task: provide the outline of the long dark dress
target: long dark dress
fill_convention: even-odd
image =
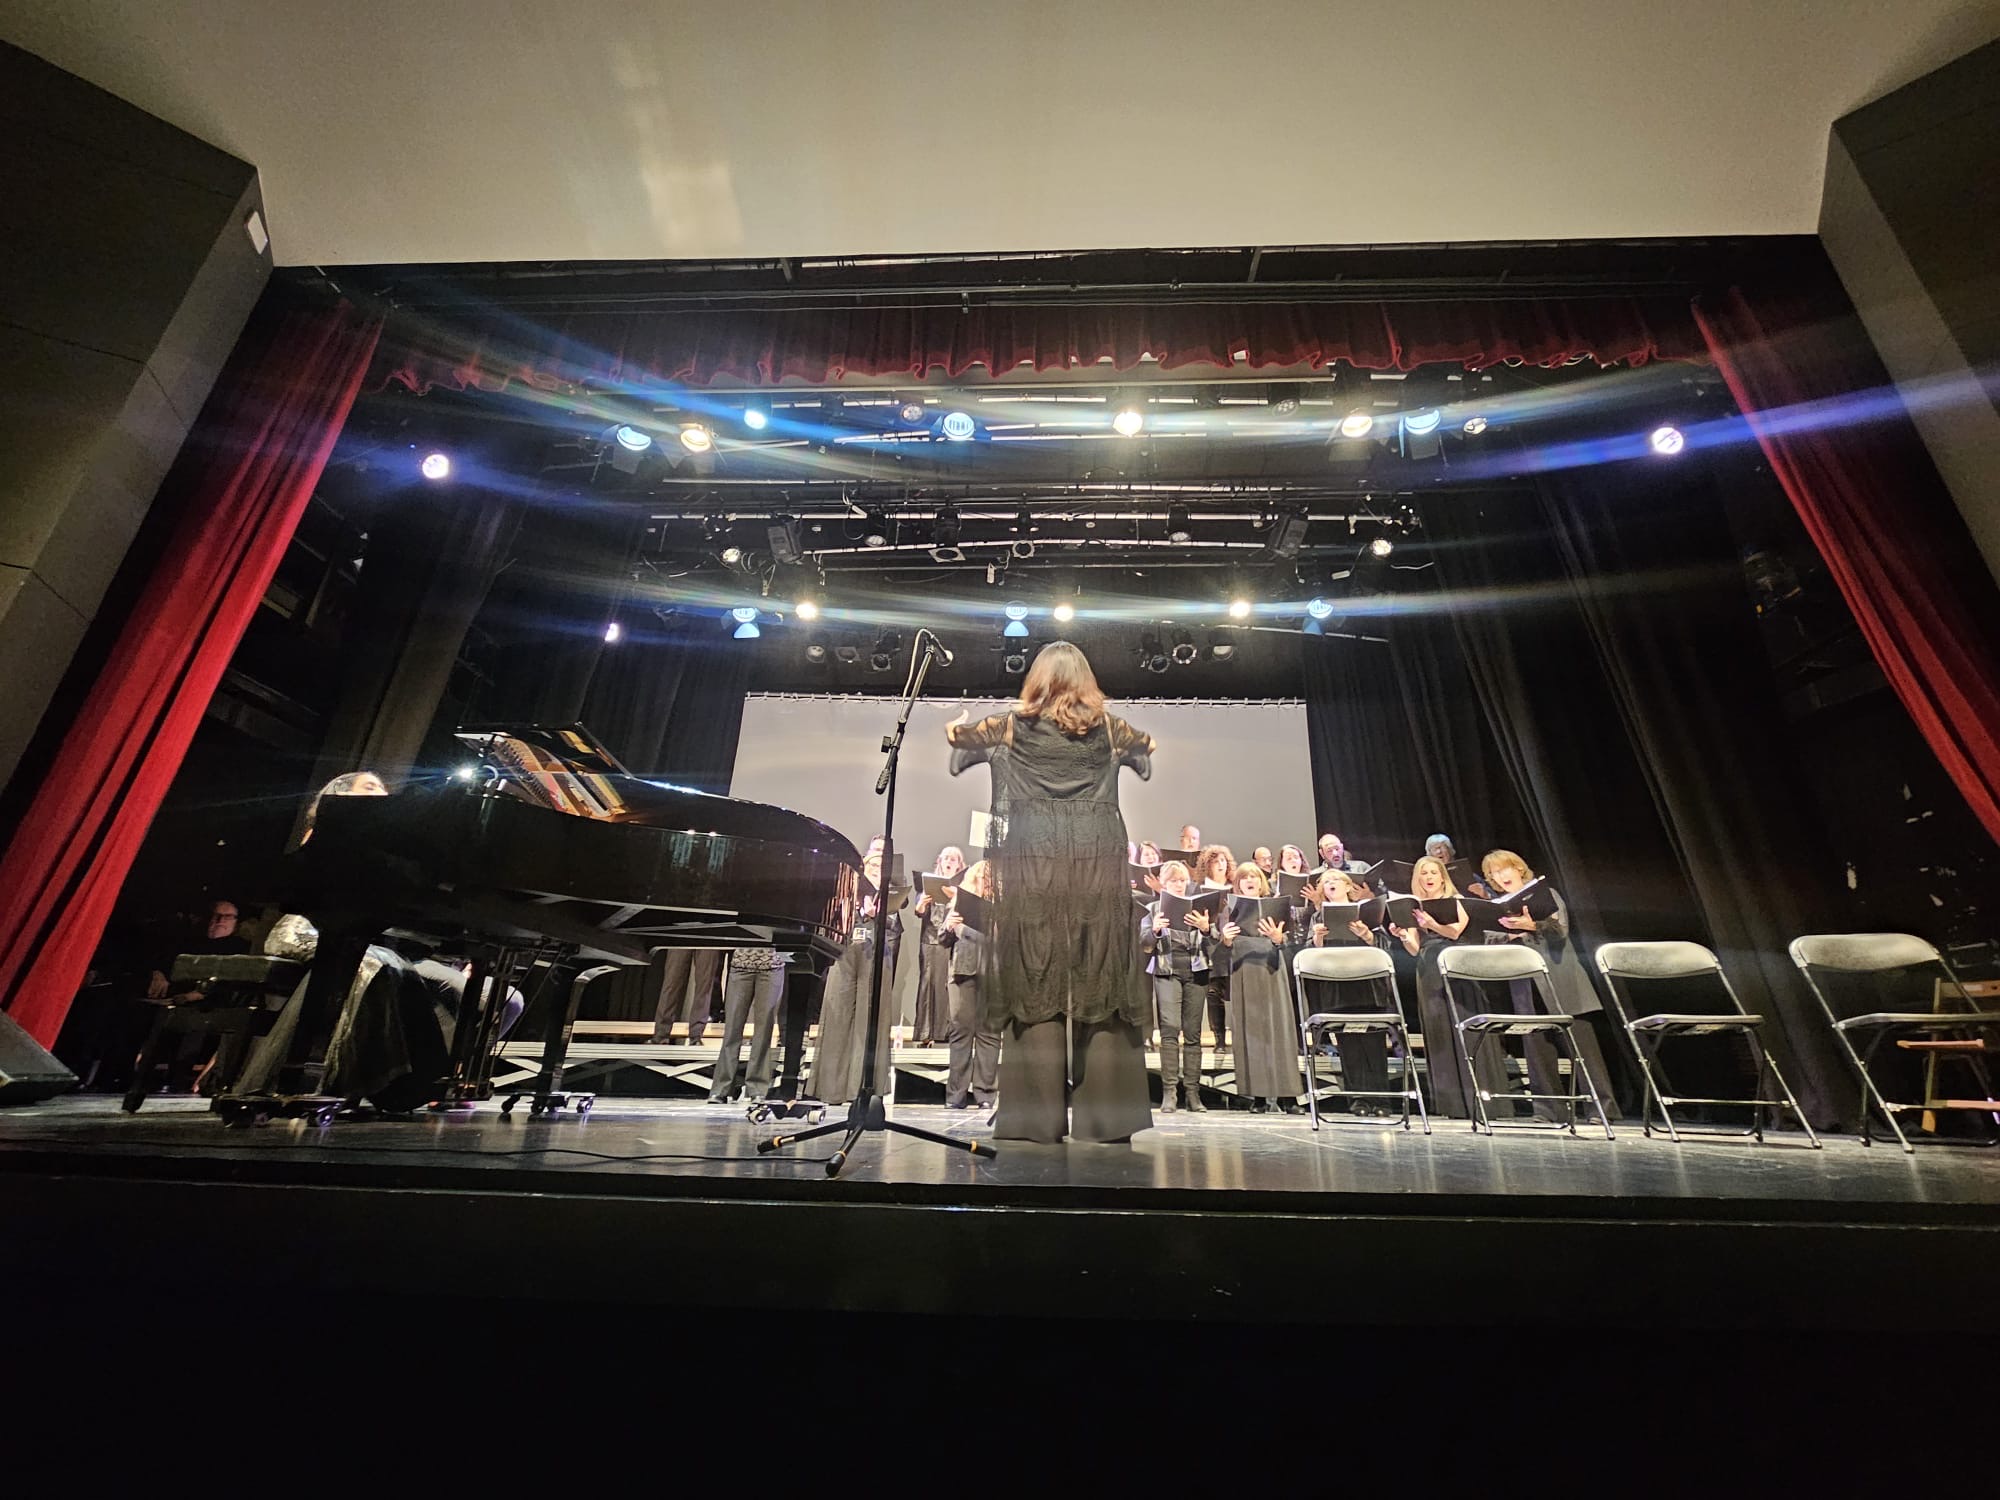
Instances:
[[[1118,804],[1118,775],[1123,766],[1150,775],[1150,739],[1112,716],[1077,738],[1048,723],[1009,713],[951,730],[954,774],[983,759],[990,766],[995,814],[1006,817],[1005,839],[989,853],[997,875],[997,901],[982,952],[980,991],[987,1028],[1005,1035],[996,1138],[1123,1140],[1152,1124],[1142,1054],[1151,1007],[1128,882],[1126,829]],[[1066,1017],[1076,1028],[1066,1049],[1059,1024]]]
[[[1554,914],[1538,921],[1535,932],[1506,935],[1489,933],[1486,940],[1526,943],[1542,954],[1549,967],[1551,992],[1561,1012],[1577,1018],[1569,1034],[1612,1121],[1624,1118],[1617,1099],[1616,1081],[1601,1045],[1600,1024],[1604,1018],[1601,999],[1588,978],[1570,933],[1567,907],[1559,893],[1551,892],[1555,902]],[[1557,1045],[1545,1036],[1531,1036],[1524,1041],[1524,1060],[1532,1092],[1565,1094],[1569,1088],[1557,1069]],[[1531,981],[1513,981],[1509,986],[1509,999],[1515,1012],[1530,1014],[1540,1011]],[[1538,1117],[1555,1119],[1560,1106],[1544,1103],[1533,1106]],[[1492,1063],[1481,1066],[1483,1080]],[[1488,1046],[1496,1058],[1498,1049]]]
[[[1235,1040],[1235,1079],[1238,1093],[1251,1097],[1293,1099],[1303,1091],[1298,1033],[1293,1024],[1293,1005],[1283,971],[1280,948],[1263,935],[1247,931],[1240,933],[1229,946],[1231,1027]]]
[[[860,1093],[867,1033],[863,1018],[872,992],[874,952],[874,921],[857,920],[849,943],[826,976],[821,1003],[820,1032],[806,1091],[811,1097],[829,1103],[849,1103]],[[892,1093],[890,1028],[893,1018],[893,985],[900,944],[900,919],[892,913],[888,925],[889,939],[883,978],[883,1004],[877,1018],[877,1093]]]
[[[1385,1093],[1390,1091],[1388,1037],[1379,1031],[1337,1036],[1342,1088],[1363,1093]],[[1359,982],[1306,981],[1304,1003],[1308,1015],[1323,1012],[1389,1012],[1396,1008],[1388,979],[1375,979]],[[1351,931],[1328,924],[1325,947],[1362,946],[1362,942]]]

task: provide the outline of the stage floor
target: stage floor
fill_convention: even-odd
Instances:
[[[2000,1150],[1928,1145],[1915,1156],[1837,1136],[1816,1152],[1799,1135],[1691,1140],[1513,1130],[1488,1139],[1460,1121],[1436,1122],[1434,1133],[1234,1112],[1166,1115],[1128,1147],[1002,1144],[997,1159],[975,1158],[904,1137],[869,1136],[838,1180],[823,1173],[832,1139],[762,1158],[754,1146],[780,1126],[751,1124],[741,1106],[604,1098],[586,1118],[503,1116],[492,1103],[452,1116],[228,1129],[198,1100],[157,1098],[129,1117],[106,1095],[0,1110],[0,1237],[17,1272],[80,1276],[100,1262],[135,1274],[123,1247],[172,1233],[174,1267],[222,1263],[353,1292],[500,1296],[529,1283],[566,1297],[673,1303],[698,1285],[703,1306],[944,1312],[975,1305],[991,1314],[1399,1322],[1476,1318],[1507,1324],[1554,1296],[1569,1319],[1609,1324],[1899,1328],[2000,1323],[2000,1299],[1881,1296],[1878,1285],[1983,1285],[2000,1250]],[[983,1115],[902,1103],[893,1118],[955,1135],[991,1136]],[[659,1276],[662,1258],[707,1266],[697,1284]],[[1315,1274],[1366,1295],[1301,1298]],[[1457,1280],[1468,1287],[1463,1304],[1407,1292]],[[1507,1285],[1552,1276],[1526,1294]]]

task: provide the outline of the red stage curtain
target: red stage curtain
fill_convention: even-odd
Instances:
[[[1734,291],[1696,303],[1695,314],[1715,361],[1894,689],[1987,832],[2000,840],[2000,622],[2000,597],[1909,420],[1838,422],[1840,399],[1880,388],[1887,379],[1851,323],[1838,331],[1795,310]],[[1779,422],[1781,413],[1824,402],[1831,422]]]
[[[288,313],[245,343],[200,418],[203,456],[182,459],[187,505],[56,760],[0,862],[0,990],[14,1019],[45,1045],[51,1045],[83,977],[126,874],[244,629],[257,608],[347,418],[379,339],[380,322],[342,307]]]
[[[1365,369],[1403,369],[1444,361],[1475,369],[1510,361],[1553,366],[1581,356],[1636,365],[1657,359],[1706,362],[1704,345],[1682,297],[1582,297],[1483,301],[1189,304],[896,307],[795,311],[696,310],[577,314],[540,329],[518,318],[471,322],[449,329],[426,324],[386,337],[370,388],[395,380],[419,392],[437,386],[498,390],[514,382],[551,391],[587,383],[771,384],[785,379],[820,385],[850,375],[958,378],[976,367],[1000,374],[1027,367],[1039,372],[1101,365],[1125,372],[1150,357],[1162,368],[1273,369],[1327,366],[1337,359]]]

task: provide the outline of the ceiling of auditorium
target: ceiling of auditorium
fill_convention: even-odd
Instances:
[[[258,166],[280,264],[780,257],[1214,245],[1382,244],[1811,232],[1816,224],[1828,128],[1843,113],[2000,34],[1997,0],[1515,0],[1503,6],[1427,0],[1365,6],[1324,0],[985,0],[774,0],[741,4],[624,0],[467,0],[241,4],[239,0],[3,0],[0,35]]]

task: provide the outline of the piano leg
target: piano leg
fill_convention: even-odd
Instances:
[[[569,982],[560,1013],[552,1015],[531,1106],[531,1116],[556,1113],[571,1099],[561,1091],[567,1053],[581,1001],[589,986],[603,976],[616,972],[621,965],[599,965],[581,971]],[[595,1096],[579,1095],[575,1100],[578,1114],[588,1113]],[[503,1113],[510,1113],[522,1094],[514,1093],[502,1104]]]
[[[373,934],[367,927],[321,926],[315,957],[300,1004],[300,1011],[284,1061],[276,1076],[275,1091],[278,1096],[298,1096],[306,1093],[314,1048],[329,1040],[340,1011],[351,990]]]

